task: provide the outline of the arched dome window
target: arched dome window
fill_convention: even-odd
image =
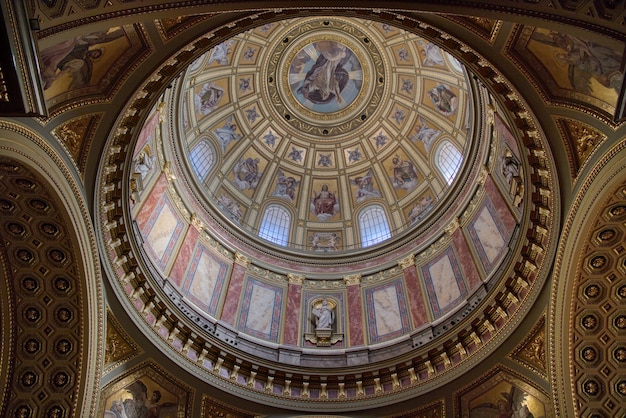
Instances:
[[[204,180],[214,164],[214,154],[212,149],[207,140],[203,139],[194,147],[190,151],[189,159],[193,169],[199,179]]]
[[[373,205],[365,208],[360,214],[358,219],[361,239],[361,245],[365,247],[377,244],[391,237],[391,234],[388,221],[384,209],[378,205]]]
[[[259,232],[260,237],[276,244],[284,246],[288,244],[289,233],[291,222],[291,217],[289,212],[281,206],[277,205],[269,205],[265,211],[261,224]]]
[[[447,140],[445,140],[438,146],[434,162],[449,186],[453,181],[460,168],[463,158],[462,154],[457,147]]]

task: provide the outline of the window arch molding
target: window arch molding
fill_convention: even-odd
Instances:
[[[433,155],[433,164],[437,169],[440,175],[448,186],[452,184],[460,169],[463,161],[463,155],[456,144],[447,138],[440,141],[436,146]]]
[[[391,238],[391,232],[388,214],[384,206],[376,203],[372,203],[362,208],[357,215],[360,243],[361,247],[367,247],[375,245]]]
[[[292,221],[294,217],[292,211],[285,204],[274,201],[271,201],[264,206],[258,227],[258,233],[259,237],[277,245],[286,246],[290,245],[290,240],[292,233]]]
[[[193,144],[189,146],[189,160],[192,170],[200,182],[204,182],[215,167],[219,166],[219,153],[217,153],[214,144],[208,138],[203,136]]]

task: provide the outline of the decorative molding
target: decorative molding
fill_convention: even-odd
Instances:
[[[126,332],[121,326],[109,308],[107,308],[106,318],[106,335],[105,340],[104,363],[103,376],[109,373],[114,369],[120,366],[143,352],[139,347]]]
[[[547,361],[546,354],[548,351],[546,337],[547,333],[545,320],[547,316],[544,314],[531,330],[526,337],[509,355],[509,357],[536,372],[545,380],[547,377]]]

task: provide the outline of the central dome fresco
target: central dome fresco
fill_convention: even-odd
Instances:
[[[395,27],[366,20],[320,17],[269,23],[222,42],[195,61],[183,75],[178,110],[180,124],[173,138],[184,138],[172,145],[185,157],[195,180],[194,188],[212,211],[220,214],[248,236],[256,236],[290,251],[322,253],[351,251],[381,243],[417,225],[442,201],[466,157],[471,119],[470,93],[465,71],[457,60],[434,44]]]
[[[280,18],[270,11],[256,20],[244,20],[200,37],[165,63],[136,95],[106,148],[108,163],[102,166],[101,231],[113,288],[133,319],[162,351],[199,378],[226,391],[244,395],[259,402],[303,410],[344,411],[404,401],[455,379],[492,352],[515,327],[535,298],[544,276],[543,259],[551,240],[547,227],[553,220],[553,194],[531,191],[531,183],[549,190],[555,177],[542,162],[550,157],[529,113],[508,84],[491,69],[480,71],[483,59],[447,34],[413,19],[402,23],[415,34],[377,16],[311,16]],[[468,68],[477,69],[498,86],[494,95]],[[124,195],[118,189],[119,161],[124,161]],[[134,150],[126,160],[125,148]],[[452,54],[466,60],[463,66]]]

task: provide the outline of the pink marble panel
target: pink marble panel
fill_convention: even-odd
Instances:
[[[515,154],[519,159],[520,155],[517,143],[515,137],[509,128],[505,121],[503,121],[499,114],[495,112],[494,116],[495,116],[494,120],[495,128],[500,134],[503,140]]]
[[[423,299],[423,290],[419,281],[416,267],[413,265],[403,270],[406,289],[407,289],[407,297],[412,318],[414,327],[418,328],[428,322],[428,318]]]
[[[152,215],[160,199],[167,188],[167,179],[163,173],[154,184],[154,186],[150,192],[146,191],[144,195],[146,199],[136,217],[136,220],[140,230],[143,230],[148,221]]]
[[[297,284],[290,283],[288,289],[287,302],[286,306],[285,319],[283,333],[283,343],[287,345],[297,345],[298,341],[300,321],[299,314],[302,298],[302,286]]]
[[[222,311],[221,318],[224,322],[234,326],[239,307],[239,302],[243,287],[246,270],[247,269],[239,264],[234,264],[231,275],[230,281],[226,287],[227,291]]]
[[[149,141],[152,142],[153,135],[159,122],[160,116],[160,111],[156,110],[158,111],[153,111],[144,124],[138,138],[133,157],[135,157]]]
[[[487,176],[484,186],[487,194],[491,200],[492,203],[497,212],[500,219],[507,230],[509,236],[510,236],[516,224],[516,221],[507,204],[493,180],[491,176]]]
[[[465,280],[468,285],[470,294],[475,289],[481,285],[481,278],[471,253],[470,248],[461,229],[457,229],[452,236],[453,247],[455,248],[457,257],[463,271]]]
[[[191,257],[199,238],[199,232],[194,228],[189,228],[180,249],[173,264],[171,272],[169,277],[173,285],[180,288],[182,282],[186,271],[188,268]]]
[[[348,311],[349,346],[357,346],[364,345],[363,311],[361,291],[360,285],[351,285],[347,287]]]

